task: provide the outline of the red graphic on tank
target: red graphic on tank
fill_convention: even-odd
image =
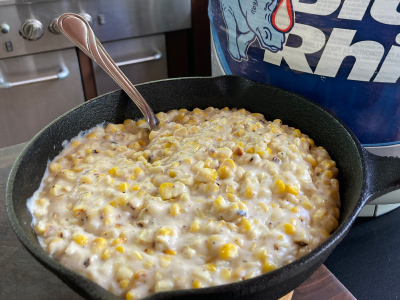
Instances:
[[[279,31],[285,33],[291,30],[294,24],[294,15],[292,1],[290,0],[280,0],[280,2],[277,7],[273,13],[272,18],[272,25]]]

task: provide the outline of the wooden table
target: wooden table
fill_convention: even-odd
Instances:
[[[8,220],[5,208],[5,189],[8,176],[13,163],[25,145],[24,143],[9,147],[0,149],[0,262],[0,299],[15,300],[25,299],[34,300],[51,300],[56,299],[75,300],[84,299],[67,286],[52,273],[35,260],[23,246],[14,233]],[[292,295],[292,300],[331,300],[335,299],[346,300],[355,299],[348,291],[333,275],[325,266],[321,266],[313,276],[296,289]]]

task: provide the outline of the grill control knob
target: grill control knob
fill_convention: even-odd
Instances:
[[[10,26],[8,24],[4,23],[3,23],[1,24],[0,25],[0,29],[1,33],[6,34],[10,31]]]
[[[23,23],[20,29],[20,34],[26,39],[32,41],[40,39],[42,37],[44,32],[42,23],[40,21],[33,19],[29,19]]]
[[[88,23],[91,27],[93,23],[93,20],[91,16],[88,14],[83,12],[78,14],[85,19]]]
[[[51,22],[48,28],[51,33],[59,35],[59,34],[63,34],[62,33],[58,26],[58,18],[54,18]]]

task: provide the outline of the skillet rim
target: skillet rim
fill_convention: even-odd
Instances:
[[[335,115],[319,104],[299,94],[270,85],[257,82],[239,76],[227,75],[214,77],[192,77],[172,78],[148,82],[136,85],[138,87],[170,81],[199,80],[206,80],[215,81],[233,78],[233,79],[247,82],[253,85],[268,86],[272,89],[278,91],[282,91],[298,97],[308,102],[316,108],[331,116],[333,120],[339,124],[350,137],[356,147],[360,161],[363,178],[357,202],[353,210],[346,219],[342,220],[339,226],[329,238],[311,252],[287,265],[281,267],[274,271],[246,280],[223,285],[198,289],[177,290],[153,294],[142,299],[163,299],[172,296],[180,297],[197,295],[202,296],[224,294],[233,290],[243,288],[244,285],[259,286],[266,279],[278,278],[292,270],[298,269],[317,260],[320,253],[326,254],[325,259],[341,240],[345,237],[356,217],[367,200],[365,196],[366,175],[365,158],[363,154],[363,148],[353,132],[339,119]],[[6,190],[6,208],[8,217],[15,233],[25,247],[39,262],[69,285],[73,290],[77,290],[84,295],[98,299],[121,299],[121,298],[109,292],[94,282],[64,266],[49,256],[40,245],[36,246],[26,234],[20,223],[14,210],[13,193],[12,194],[14,180],[22,159],[34,143],[47,129],[51,127],[57,122],[74,111],[94,101],[100,101],[104,96],[116,93],[125,93],[120,90],[115,90],[86,101],[63,114],[54,120],[37,133],[27,144],[21,152],[12,167],[7,181]],[[319,266],[324,262],[323,261],[317,265]]]

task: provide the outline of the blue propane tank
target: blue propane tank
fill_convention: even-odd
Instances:
[[[385,156],[400,156],[400,0],[227,0],[209,0],[209,16],[211,25],[212,47],[212,69],[213,75],[231,74],[246,77],[255,81],[266,83],[301,94],[319,103],[335,114],[348,125],[366,149],[375,154]],[[364,208],[359,216],[377,216],[400,206],[400,192],[396,191],[376,199]]]

